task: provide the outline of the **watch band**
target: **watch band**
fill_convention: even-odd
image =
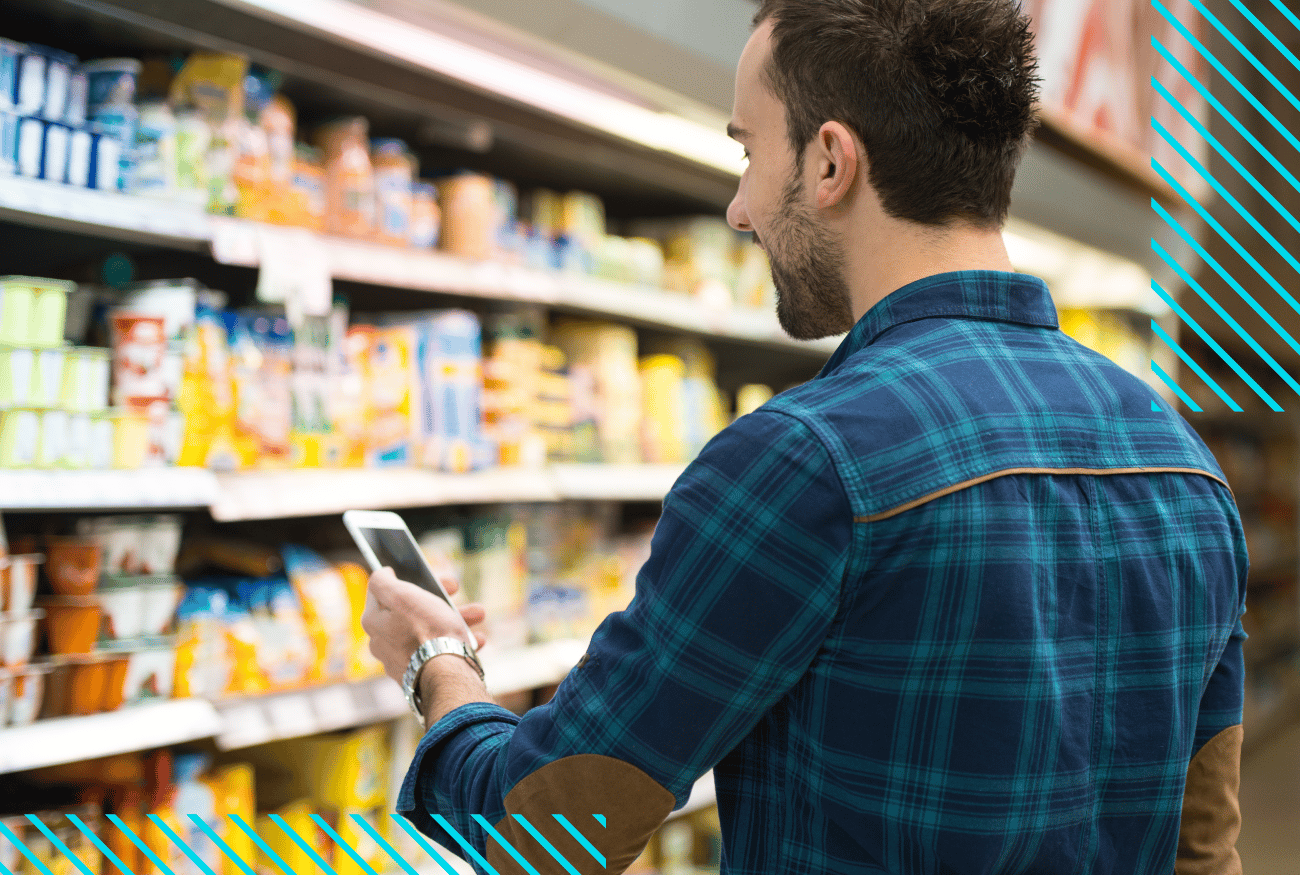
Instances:
[[[463,657],[473,665],[481,680],[484,674],[482,666],[476,655],[463,640],[452,637],[439,637],[424,641],[412,655],[402,679],[402,688],[409,705],[423,727],[424,718],[418,680],[424,665],[433,657],[444,654],[453,654]]]

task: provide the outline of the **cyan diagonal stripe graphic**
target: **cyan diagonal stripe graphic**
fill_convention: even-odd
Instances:
[[[1195,320],[1153,279],[1151,283],[1152,288],[1177,314],[1189,326],[1243,379],[1270,408],[1276,412],[1282,412],[1282,408],[1270,396]]]
[[[1289,19],[1292,25],[1300,30],[1300,19],[1293,13],[1277,0],[1270,0],[1273,6]]]
[[[1202,408],[1200,407],[1173,381],[1153,359],[1151,362],[1152,369],[1156,374],[1173,392],[1177,394],[1190,409],[1195,412],[1202,412]]]
[[[55,835],[41,819],[30,813],[25,816],[51,843],[57,851],[67,858],[85,875],[91,875],[89,868],[68,848],[64,842]]]
[[[1173,187],[1207,224],[1245,260],[1255,269],[1257,273],[1300,313],[1300,309],[1291,297],[1262,265],[1252,256],[1185,190],[1161,164],[1153,159],[1152,164],[1162,178]],[[1246,290],[1236,279],[1230,276],[1221,266],[1199,243],[1192,241],[1199,255],[1225,279],[1251,307],[1261,317],[1279,334],[1296,353],[1300,355],[1300,345]]]
[[[1300,193],[1300,182],[1230,111],[1153,36],[1152,44],[1165,61],[1171,65],[1225,120],[1229,122],[1240,135],[1281,175],[1287,180],[1296,191]]]
[[[155,852],[151,849],[115,814],[111,814],[106,817],[116,825],[121,832],[161,871],[167,875],[174,875],[171,869],[159,858]]]
[[[1152,4],[1160,13],[1206,61],[1210,63],[1234,88],[1244,98],[1285,138],[1300,152],[1300,141],[1246,88],[1242,84],[1202,43],[1157,0],[1152,0]]]
[[[1207,9],[1201,4],[1200,0],[1189,0],[1197,9],[1205,19],[1209,21],[1221,35],[1225,37],[1251,64],[1260,73],[1287,99],[1296,110],[1300,111],[1300,102],[1291,91],[1284,86],[1264,64],[1237,39],[1235,35],[1228,29]],[[1235,6],[1237,0],[1232,0]]]
[[[211,868],[196,854],[188,844],[182,839],[163,821],[156,814],[149,814],[149,819],[166,834],[169,839],[206,875],[215,875]]]
[[[0,819],[0,829],[15,847],[36,867],[45,875],[51,875],[50,871],[44,863],[32,853],[25,843],[20,840],[4,822]]]
[[[320,869],[328,875],[337,875],[333,868],[327,864],[311,846],[303,840],[301,836],[285,822],[280,815],[273,813],[268,816],[301,850],[305,852]]]
[[[0,861],[0,875],[14,875],[14,873],[5,865],[3,861]],[[131,875],[133,874],[128,872],[126,875]]]
[[[405,858],[401,855],[359,814],[352,814],[353,819],[397,864],[401,866],[408,875],[419,875]],[[440,855],[434,854],[435,858],[450,875],[456,875],[455,871],[450,869]],[[405,823],[405,818],[395,814],[390,814],[391,819],[400,823]]]
[[[1233,319],[1197,284],[1192,286],[1219,314],[1270,366],[1277,374],[1295,390],[1300,394],[1300,385]],[[1254,303],[1253,299],[1195,240],[1178,222],[1153,200],[1156,209],[1186,243],[1196,250],[1206,262],[1250,303]],[[1171,265],[1190,285],[1196,282],[1175,263]],[[1294,349],[1294,340],[1283,331],[1286,338],[1291,341]],[[1255,305],[1256,312],[1260,312],[1257,303]],[[1270,322],[1272,317],[1263,314]]]
[[[1270,41],[1275,48],[1289,60],[1293,67],[1300,71],[1300,61],[1272,32],[1269,28],[1265,25],[1247,8],[1237,0],[1231,0],[1235,8],[1263,35]]]
[[[93,830],[89,829],[75,813],[70,813],[66,816],[82,834],[96,846],[99,851],[125,875],[134,875],[117,856],[111,849],[106,846]]]
[[[607,867],[606,859],[567,819],[563,814],[553,814],[554,819],[590,853],[593,857],[603,868]],[[605,819],[603,815],[593,815],[605,827]]]
[[[499,875],[493,867],[478,853],[476,849],[461,836],[442,815],[437,814],[432,817],[457,843],[461,848],[492,875]],[[419,833],[410,824],[402,824],[409,834],[413,836],[419,844],[432,854],[433,850]]]
[[[480,814],[475,814],[471,817],[500,845],[531,875],[541,875],[534,866],[528,861]]]
[[[524,827],[544,849],[572,875],[581,875],[555,847],[520,814],[513,814],[514,819]]]
[[[398,822],[399,826],[412,837],[423,850],[435,859],[444,871],[450,875],[460,875],[446,860],[431,843],[425,840],[406,819],[395,814],[391,817]],[[383,842],[391,856],[398,856],[395,850]],[[402,860],[402,865],[414,875],[414,870]],[[495,875],[495,870],[484,861],[484,866]],[[468,851],[478,857],[472,848]],[[369,831],[369,824],[364,825]],[[372,829],[371,835],[375,835]]]
[[[343,849],[367,875],[378,875],[352,846],[345,842],[326,821],[317,814],[313,813],[311,817],[314,823],[330,837],[336,845]]]
[[[297,875],[263,839],[237,814],[229,814],[230,819],[256,843],[259,847],[285,875]]]
[[[1239,201],[1211,176],[1201,163],[1176,141],[1156,119],[1152,119],[1153,125],[1162,138],[1174,148],[1187,163],[1231,205],[1238,214],[1250,224],[1263,237],[1269,242],[1273,249],[1300,274],[1300,264],[1273,235],[1269,232],[1241,205]],[[1216,221],[1214,226],[1252,265],[1269,280],[1268,272],[1252,257],[1247,254]],[[1274,287],[1295,312],[1300,313],[1300,304],[1284,289],[1272,281]]]
[[[1160,340],[1201,377],[1204,382],[1235,412],[1242,412],[1242,408],[1222,390],[1218,383],[1177,344],[1158,323],[1152,320],[1151,325],[1154,332]]]
[[[196,814],[190,814],[190,819],[214,844],[220,850],[247,875],[257,875],[249,865],[222,839],[215,833],[203,818]]]
[[[1257,193],[1268,201],[1273,208],[1300,234],[1300,221],[1275,198],[1270,191],[1225,148],[1220,141],[1211,134],[1157,79],[1153,78],[1152,83],[1158,94],[1179,113],[1182,119],[1194,128],[1198,134],[1210,144],[1220,156],[1230,164],[1254,189]],[[1300,192],[1300,181],[1296,181],[1295,186]]]

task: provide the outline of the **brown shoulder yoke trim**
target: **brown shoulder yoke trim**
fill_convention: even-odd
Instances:
[[[854,518],[854,523],[870,523],[887,519],[942,497],[999,477],[1020,474],[1102,475],[1145,473],[1181,473],[1202,475],[1218,482],[1232,490],[1226,481],[1212,473],[1201,469],[1172,467],[1089,468],[1044,468],[1026,467],[1004,469],[946,487],[884,512]]]
[[[504,797],[506,816],[493,826],[541,875],[571,875],[572,871],[559,862],[514,816],[521,815],[581,875],[608,875],[624,871],[636,859],[676,804],[673,794],[638,767],[617,758],[594,754],[578,754],[556,760],[523,777]],[[527,871],[490,835],[486,847],[486,860],[501,875],[523,875]],[[607,859],[604,866],[554,818],[560,813]],[[603,828],[592,816],[604,815],[607,825]]]

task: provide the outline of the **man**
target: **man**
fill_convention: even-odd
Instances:
[[[467,659],[432,657],[419,679],[428,726],[397,806],[425,833],[455,848],[449,825],[499,872],[523,871],[502,839],[541,871],[566,871],[536,835],[581,871],[622,871],[701,774],[713,768],[723,832],[724,873],[1226,873],[1240,870],[1235,850],[1246,552],[1239,516],[1220,468],[1189,426],[1142,382],[1061,334],[1045,283],[1013,273],[1000,237],[1016,165],[1034,122],[1034,63],[1026,23],[1013,0],[764,0],[738,67],[732,130],[751,160],[728,212],[733,227],[753,231],[770,256],[782,326],[798,339],[850,333],[815,380],[784,393],[713,440],[670,491],[630,608],[607,618],[551,703],[518,718],[493,705]],[[381,571],[373,577],[366,627],[390,674],[399,676],[421,640],[454,633],[455,615],[433,598]]]

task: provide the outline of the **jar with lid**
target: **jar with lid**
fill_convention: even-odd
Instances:
[[[412,190],[417,162],[407,149],[405,143],[396,139],[379,139],[373,141],[371,154],[374,171],[377,228],[376,237],[380,242],[401,246],[408,245],[411,235],[413,196]]]
[[[367,140],[368,124],[363,116],[337,120],[322,127],[317,134],[317,143],[324,153],[326,194],[325,231],[353,237],[371,238],[375,229],[375,187],[374,172]]]

